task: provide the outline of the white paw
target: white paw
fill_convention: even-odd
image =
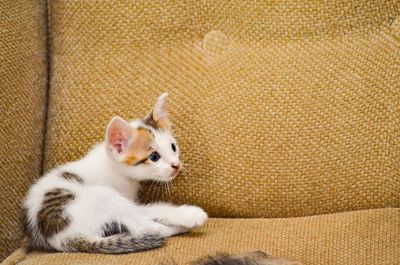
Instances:
[[[191,230],[191,228],[180,226],[172,226],[172,227],[175,231],[174,235],[175,234],[176,235],[189,233]]]
[[[175,224],[178,225],[188,228],[191,228],[201,226],[207,221],[208,217],[207,213],[202,209],[200,207],[187,205],[182,205],[177,208],[178,212],[178,214],[175,218]]]

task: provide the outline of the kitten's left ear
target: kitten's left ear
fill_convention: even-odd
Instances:
[[[160,95],[152,111],[145,117],[144,121],[149,125],[155,128],[159,128],[166,131],[171,130],[172,124],[170,120],[169,119],[166,109],[168,94],[169,93],[162,93],[164,94]]]
[[[120,155],[126,151],[129,143],[130,141],[132,130],[127,122],[123,119],[117,116],[115,116],[110,122],[106,130],[106,143],[112,152],[117,154]]]

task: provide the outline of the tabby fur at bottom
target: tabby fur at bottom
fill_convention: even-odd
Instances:
[[[302,263],[288,258],[283,258],[275,257],[262,251],[253,251],[255,252],[250,252],[238,255],[219,254],[199,259],[190,265],[302,265]],[[164,263],[160,265],[179,265],[173,262],[171,263]]]

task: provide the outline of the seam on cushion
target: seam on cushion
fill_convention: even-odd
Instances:
[[[45,99],[44,108],[43,131],[42,147],[41,154],[41,160],[40,175],[44,174],[45,150],[48,125],[48,116],[50,96],[51,72],[51,44],[51,23],[50,0],[45,0],[45,24],[46,30],[45,28],[46,36],[46,63],[45,86]]]
[[[17,265],[21,263],[21,262],[25,260],[26,256],[27,255],[23,255],[23,256],[16,257],[18,258],[14,261],[11,262],[14,262],[8,265]]]
[[[1,264],[8,265],[15,265],[19,264],[23,261],[26,260],[26,256],[27,256],[26,252],[21,248],[20,248],[15,251],[9,256],[4,260],[3,260]]]

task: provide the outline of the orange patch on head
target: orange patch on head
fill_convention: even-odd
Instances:
[[[151,145],[154,139],[153,133],[147,128],[140,127],[133,130],[132,133],[133,141],[126,153],[125,158],[123,162],[128,165],[134,165],[142,161],[146,164],[147,157],[151,154],[152,150]]]
[[[137,159],[134,153],[129,153],[129,155],[128,153],[123,161],[124,163],[128,165],[132,165],[136,163]]]

